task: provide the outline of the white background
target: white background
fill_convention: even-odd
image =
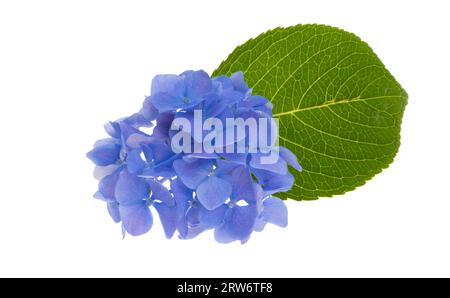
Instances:
[[[94,276],[199,277],[365,277],[450,276],[449,124],[450,120],[449,75],[449,1],[347,1],[114,1],[1,1],[0,5],[0,106],[1,141],[0,184],[0,276]],[[362,187],[343,196],[310,202],[288,202],[290,222],[286,230],[271,226],[264,232],[255,234],[245,246],[236,243],[225,245],[215,243],[210,232],[194,240],[166,240],[158,223],[143,237],[121,239],[120,226],[112,223],[103,203],[92,198],[97,185],[91,174],[93,166],[84,156],[95,140],[104,137],[102,126],[105,122],[135,112],[149,91],[151,78],[158,73],[179,73],[187,69],[205,69],[210,74],[236,46],[269,29],[300,23],[321,23],[336,26],[355,33],[368,43],[410,95],[404,119],[400,152],[391,166]]]

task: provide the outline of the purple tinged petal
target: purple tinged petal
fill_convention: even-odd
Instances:
[[[127,233],[125,228],[123,224],[121,225],[122,239],[125,239]]]
[[[240,166],[240,164],[239,163],[231,162],[232,161],[218,159],[217,161],[216,159],[217,167],[215,170],[215,174],[219,177],[229,180],[231,180],[233,170]]]
[[[124,122],[120,122],[119,124],[121,133],[120,139],[121,137],[121,142],[124,144],[126,144],[126,142],[131,135],[135,134],[139,134],[146,135],[135,127],[131,126]]]
[[[248,86],[244,79],[244,75],[242,71],[240,71],[233,73],[230,77],[231,81],[233,82],[234,88],[238,91],[245,93],[249,90]]]
[[[199,209],[196,205],[192,205],[192,203],[187,209],[185,215],[188,228],[194,228],[200,226],[200,207]]]
[[[144,155],[145,159],[148,163],[152,162],[154,158],[153,148],[148,144],[143,144],[145,145],[141,145],[141,148]]]
[[[144,202],[144,199],[148,198],[149,194],[149,187],[145,180],[135,175],[130,173],[126,170],[121,171],[115,187],[115,196],[117,201],[122,205],[129,205]]]
[[[117,144],[113,143],[108,143],[97,147],[87,153],[87,157],[95,164],[99,166],[107,166],[111,164],[113,164],[119,159],[120,155],[121,146]]]
[[[267,104],[262,106],[254,107],[254,109],[258,111],[268,115],[272,117],[273,113],[272,112],[272,107],[270,103]]]
[[[267,223],[260,215],[256,220],[255,223],[254,227],[254,231],[259,232],[263,231]]]
[[[151,95],[163,93],[168,94],[175,97],[182,97],[185,92],[185,84],[183,78],[179,76],[170,74],[168,75],[158,75],[153,78],[151,88]]]
[[[119,145],[118,140],[113,138],[104,138],[106,139],[101,139],[96,141],[94,145],[94,148],[100,147],[108,145],[112,145],[116,144]]]
[[[156,142],[158,143],[150,144],[147,146],[143,147],[144,149],[144,154],[147,160],[147,156],[150,157],[148,160],[151,161],[153,160],[154,164],[159,164],[169,159],[175,155],[173,151],[171,150],[170,146],[163,142]],[[150,149],[151,152],[151,156],[149,153],[148,155]]]
[[[183,239],[192,239],[199,235],[199,234],[208,229],[207,227],[203,225],[200,221],[200,209],[199,207],[189,206],[185,214],[184,221],[185,227],[185,233],[180,233],[180,238]]]
[[[259,212],[261,208],[261,201],[264,197],[265,196],[264,191],[262,187],[259,183],[255,182],[253,182],[253,185],[254,199],[256,203],[258,208],[258,212]]]
[[[118,139],[120,138],[120,127],[118,123],[114,122],[110,122],[104,125],[104,127],[105,131],[112,137]]]
[[[232,183],[232,189],[231,200],[236,201],[242,200],[251,201],[256,201],[256,196],[255,191],[253,187],[253,180],[250,174],[249,169],[243,166],[239,166],[239,167],[233,170],[231,179]]]
[[[246,166],[247,162],[248,153],[222,153],[219,155],[225,159],[225,160]]]
[[[194,153],[186,155],[183,156],[183,159],[188,162],[193,162],[197,160],[198,159],[217,159],[221,157],[215,153],[209,153],[203,152],[201,153]]]
[[[196,191],[197,197],[200,202],[206,209],[211,210],[215,209],[224,203],[230,196],[232,191],[232,187],[229,182],[214,175],[212,175],[199,185]]]
[[[105,201],[114,202],[116,201],[115,192],[116,185],[119,177],[120,171],[118,170],[107,176],[100,180],[99,185],[99,192],[103,197]]]
[[[171,178],[175,176],[176,176],[176,174],[172,167],[161,166],[159,167],[152,167],[146,168],[137,176],[144,178],[151,178],[158,177]]]
[[[188,225],[186,219],[186,214],[191,203],[193,199],[193,190],[189,189],[183,184],[179,178],[178,178],[171,181],[171,190],[173,194],[175,202],[176,202],[178,218],[177,225],[177,229],[179,232],[182,239],[186,238],[188,233]]]
[[[159,112],[156,108],[151,102],[151,97],[146,97],[146,98],[140,111],[139,110],[139,114],[143,115],[148,121],[152,121],[156,119],[159,113]]]
[[[131,148],[136,149],[140,148],[142,145],[149,144],[155,142],[156,139],[154,137],[146,135],[147,134],[141,133],[133,133],[127,138],[126,142],[127,146]]]
[[[102,194],[98,191],[96,191],[93,196],[94,198],[99,200],[106,201],[107,201]]]
[[[204,119],[209,118],[217,116],[219,114],[224,111],[228,104],[225,100],[224,100],[217,94],[210,94],[206,96],[203,106],[203,116],[206,118]]]
[[[157,181],[153,180],[149,180],[148,182],[152,193],[152,199],[155,200],[161,201],[163,203],[168,206],[174,206],[175,202],[170,192],[169,191],[164,185]]]
[[[276,197],[271,197],[264,200],[263,204],[264,208],[262,212],[262,216],[264,220],[275,225],[282,227],[286,227],[288,224],[288,211],[284,201]]]
[[[234,89],[233,82],[229,77],[225,75],[223,75],[213,78],[213,82],[214,82],[218,83],[220,87],[219,88],[218,92],[220,92],[228,90],[232,91]]]
[[[159,170],[161,168],[168,168],[172,169],[173,176],[177,175],[176,174],[174,170],[173,172],[172,165],[173,167],[173,161],[180,158],[181,156],[181,154],[175,154],[177,155],[172,155],[172,156],[166,159],[155,163],[154,168]]]
[[[126,161],[128,171],[133,174],[137,173],[143,170],[146,166],[147,165],[145,161],[143,161],[141,157],[141,153],[142,151],[138,149],[134,149],[128,153]]]
[[[182,159],[178,159],[173,162],[173,166],[177,174],[183,183],[188,187],[192,189],[196,189],[199,184],[204,180],[205,180],[208,175],[212,169],[213,161],[206,159],[199,159],[195,161],[191,162],[187,162]]]
[[[152,136],[157,139],[165,140],[169,138],[169,132],[172,122],[174,118],[174,114],[172,113],[161,113],[163,114],[159,114],[156,121],[157,123],[153,131],[153,132]]]
[[[107,205],[107,209],[109,214],[115,223],[117,223],[121,221],[120,213],[117,202],[108,202]]]
[[[139,127],[151,127],[154,125],[148,119],[141,114],[140,113],[136,113],[124,119],[123,122],[127,124],[128,125],[138,128]]]
[[[183,105],[183,98],[173,96],[173,95],[166,93],[157,93],[152,95],[151,96],[151,100],[154,106],[158,109],[159,113],[162,113],[170,111],[174,111],[182,107]]]
[[[202,70],[197,71],[189,71],[185,72],[181,75],[184,79],[186,86],[186,96],[190,99],[194,101],[199,102],[204,99],[202,98],[212,91],[212,83],[210,78],[208,74]]]
[[[183,184],[181,180],[177,178],[171,181],[171,190],[174,196],[177,205],[188,205],[193,199],[193,190],[190,189]]]
[[[120,216],[124,227],[127,233],[133,236],[136,236],[144,234],[149,231],[153,223],[153,219],[149,209],[147,205],[143,201],[143,203],[134,204],[130,205],[119,205]]]
[[[215,229],[215,238],[217,242],[224,243],[228,243],[236,240],[240,240],[242,244],[246,242],[249,238],[254,228],[255,223],[257,215],[256,205],[250,204],[246,206],[235,206],[232,208],[230,208],[225,216],[225,220],[223,225]]]
[[[233,105],[243,100],[244,99],[244,95],[242,92],[227,90],[222,93],[223,101],[227,104],[225,105],[229,106]]]
[[[174,205],[170,206],[163,204],[156,203],[153,205],[157,211],[159,215],[160,220],[164,230],[166,238],[168,239],[172,238],[175,231],[177,227],[178,217],[177,206]]]
[[[109,175],[110,175],[116,171],[119,166],[115,164],[111,164],[113,165],[103,166],[96,166],[94,170],[94,178],[98,180],[100,180]]]
[[[293,167],[298,171],[302,171],[302,167],[301,166],[298,162],[296,155],[293,153],[288,149],[280,146],[279,149],[279,153],[282,158],[290,165]]]
[[[202,225],[209,229],[217,227],[223,224],[224,219],[225,215],[229,208],[228,205],[224,204],[220,206],[213,210],[209,210],[205,208],[202,206],[199,207],[199,219]]]
[[[262,96],[249,96],[246,100],[239,104],[240,107],[250,107],[248,108],[262,106],[267,104],[268,103],[269,103],[268,99]]]
[[[263,158],[265,158],[269,157],[269,154],[256,153],[252,153],[254,154],[251,154],[251,159],[249,164],[252,168],[273,172],[281,175],[285,175],[288,172],[287,165],[286,161],[278,156],[272,157],[277,159],[276,160],[276,161],[272,163],[268,163],[263,160]]]
[[[279,192],[284,192],[290,190],[292,187],[294,182],[294,178],[292,174],[288,173],[284,175],[281,175],[268,171],[254,169],[251,171],[255,174],[265,193],[267,195],[273,194]]]

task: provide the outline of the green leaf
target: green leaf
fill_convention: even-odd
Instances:
[[[242,69],[249,86],[254,89],[253,93],[265,96],[274,104],[274,116],[279,118],[280,132],[280,144],[292,150],[297,156],[303,168],[303,172],[294,174],[296,181],[291,191],[278,195],[283,198],[291,198],[297,200],[307,200],[342,194],[361,185],[385,168],[393,161],[400,144],[400,130],[402,117],[407,100],[407,94],[384,66],[368,45],[353,34],[336,28],[322,25],[299,25],[286,28],[279,28],[266,32],[238,47],[219,67],[212,75],[231,74]]]

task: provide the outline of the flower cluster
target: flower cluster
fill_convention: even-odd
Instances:
[[[228,128],[226,119],[264,118],[272,121],[272,105],[265,97],[252,95],[252,90],[247,86],[242,71],[229,76],[210,77],[203,71],[187,71],[179,75],[158,75],[152,80],[151,95],[146,98],[140,111],[130,116],[107,124],[104,128],[110,137],[97,141],[87,156],[96,166],[93,176],[100,181],[95,197],[106,202],[109,213],[114,221],[122,223],[122,232],[135,236],[143,234],[151,229],[154,220],[149,207],[153,206],[158,214],[167,238],[171,238],[177,230],[181,239],[190,239],[207,230],[213,229],[216,241],[223,243],[237,241],[246,242],[253,231],[262,231],[268,222],[283,227],[287,226],[287,210],[283,201],[272,195],[288,190],[292,187],[294,179],[288,170],[288,164],[300,171],[301,167],[293,153],[281,146],[272,146],[268,152],[252,140],[248,132],[238,133],[231,140],[216,130],[214,142],[209,138],[197,138],[194,132],[194,113],[200,110],[202,119],[214,118],[223,124],[222,129]],[[172,144],[181,135],[192,149],[190,152],[174,150]],[[194,148],[208,141],[225,149],[212,152],[199,151]],[[262,159],[276,150],[278,158],[275,163],[263,163]],[[175,122],[183,117],[193,125],[174,126]],[[238,143],[244,145],[244,151],[234,152],[228,148],[235,149]],[[202,133],[209,133],[202,126]]]

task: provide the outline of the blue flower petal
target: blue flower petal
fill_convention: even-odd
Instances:
[[[212,83],[210,78],[208,74],[202,70],[197,71],[190,71],[184,72],[181,76],[184,78],[186,86],[186,97],[190,99],[194,102],[198,103],[205,99],[203,97],[212,91]]]
[[[126,143],[127,146],[132,149],[139,149],[144,145],[152,143],[156,141],[156,138],[147,135],[143,133],[133,133],[127,138]]]
[[[259,169],[276,173],[282,175],[288,174],[288,170],[286,161],[278,155],[274,155],[272,163],[268,163],[262,158],[267,158],[270,154],[254,153],[252,154],[251,155],[251,159],[249,165],[253,168],[255,169]]]
[[[117,171],[111,174],[104,177],[99,183],[99,193],[103,196],[104,200],[108,201],[109,202],[114,202],[116,201],[115,192],[116,185],[119,178],[120,170],[117,170]]]
[[[170,159],[175,155],[173,151],[171,150],[170,146],[163,142],[155,142],[157,143],[150,144],[146,146],[143,146],[144,155],[145,155],[147,160],[149,161],[153,161],[154,165],[160,165],[164,162],[169,160]],[[151,150],[151,155],[149,154],[150,152]]]
[[[242,165],[246,165],[247,163],[247,161],[248,153],[222,153],[219,155],[225,159],[225,160],[236,163]]]
[[[161,201],[163,203],[168,206],[174,206],[175,202],[170,192],[169,191],[164,185],[157,181],[153,180],[149,180],[148,182],[152,193],[152,199],[155,200]]]
[[[199,185],[196,191],[197,196],[200,202],[206,209],[211,210],[215,209],[224,203],[230,196],[232,191],[232,187],[229,182],[214,175],[212,175]]]
[[[252,201],[256,201],[256,196],[255,191],[253,188],[253,180],[250,174],[249,169],[243,166],[240,166],[233,170],[231,179],[232,185],[232,189],[231,200],[237,201],[241,200]]]
[[[109,166],[107,165],[113,164],[119,159],[120,155],[121,146],[117,144],[113,143],[107,143],[100,146],[94,148],[94,149],[87,153],[87,157],[95,164],[99,166]]]
[[[208,118],[214,117],[218,115],[222,112],[224,111],[228,104],[224,99],[217,94],[209,94],[211,95],[207,95],[205,100],[203,104],[203,115],[205,119]]]
[[[213,82],[218,84],[219,87],[217,91],[220,93],[224,91],[233,91],[234,87],[233,85],[233,81],[227,76],[226,75],[223,75],[213,78]]]
[[[180,238],[183,239],[190,239],[194,238],[200,234],[208,229],[206,226],[201,223],[200,218],[200,208],[196,206],[190,206],[187,210],[184,219],[185,217],[186,233],[187,234],[181,234],[180,232]]]
[[[286,227],[288,224],[288,211],[284,201],[276,197],[270,197],[263,201],[263,206],[262,217],[268,222],[276,225],[282,227]]]
[[[247,107],[251,108],[265,105],[270,102],[263,96],[249,96],[246,100],[239,104],[239,107]]]
[[[230,106],[235,104],[243,100],[244,98],[244,94],[240,92],[236,91],[231,91],[224,91],[222,94],[223,101],[225,102],[227,106]]]
[[[215,238],[217,242],[224,243],[228,243],[233,241],[240,240],[242,244],[246,242],[249,238],[254,228],[255,223],[257,215],[257,210],[255,204],[250,204],[246,206],[235,206],[227,211],[223,225],[215,229]]]
[[[209,173],[212,169],[213,163],[211,160],[205,159],[199,159],[195,161],[191,162],[187,162],[182,159],[178,159],[173,162],[173,166],[177,174],[184,184],[188,187],[192,189],[196,189],[199,184],[207,177]]]
[[[256,219],[254,227],[254,231],[259,232],[263,231],[265,227],[267,224],[267,222],[260,216]]]
[[[208,210],[202,206],[199,207],[199,219],[201,223],[204,227],[209,229],[217,227],[223,224],[224,218],[225,220],[225,215],[229,208],[228,205],[224,204],[212,210]]]
[[[144,199],[148,198],[149,194],[149,187],[145,180],[135,175],[130,173],[126,170],[121,171],[115,187],[115,196],[117,201],[122,205],[128,205],[137,203],[144,202]]]
[[[275,144],[278,131],[276,122],[270,115],[262,111],[255,108],[243,108],[238,108],[236,111],[236,117],[241,118],[245,120],[252,119],[256,120],[258,132],[256,136],[251,135],[249,132],[246,132],[246,146],[253,150],[255,148],[272,148]],[[265,124],[263,127],[263,123]]]
[[[171,190],[174,196],[177,205],[188,205],[193,199],[193,190],[185,186],[179,178],[175,178],[177,179],[172,180],[170,186],[171,184]]]
[[[179,178],[178,178],[171,181],[171,190],[173,194],[176,203],[178,216],[177,226],[177,230],[179,231],[181,238],[185,238],[188,233],[188,228],[186,220],[186,214],[189,207],[193,199],[193,190],[189,189],[183,184]]]
[[[153,219],[149,209],[147,205],[143,201],[143,203],[134,204],[130,205],[119,205],[120,216],[122,221],[123,227],[125,228],[126,232],[133,236],[141,235],[147,232],[151,229],[153,223]]]
[[[135,127],[152,127],[153,125],[151,121],[150,121],[143,115],[139,113],[134,113],[134,114],[124,119],[123,122],[127,124],[128,125]]]
[[[183,102],[184,98],[182,97],[176,97],[170,94],[166,93],[157,93],[152,95],[151,96],[151,101],[154,106],[158,109],[159,113],[162,113],[170,111],[174,111],[178,109],[183,107]]]
[[[110,122],[104,125],[104,127],[105,131],[112,137],[118,139],[120,138],[120,127],[118,123],[114,122]]]
[[[142,107],[140,111],[139,110],[139,114],[143,115],[145,119],[149,120],[147,121],[152,121],[156,119],[159,113],[158,109],[151,103],[151,98],[150,96],[145,99]]]
[[[159,114],[156,121],[157,123],[153,130],[153,132],[152,136],[157,139],[163,140],[167,140],[169,137],[169,132],[172,122],[174,118],[174,114],[172,113],[163,113]]]
[[[261,170],[254,169],[251,171],[255,174],[265,193],[267,195],[273,194],[279,192],[284,192],[290,190],[292,187],[294,182],[294,178],[292,174],[288,173],[284,175],[280,175],[273,172]]]
[[[142,132],[138,129],[137,128],[127,124],[124,122],[119,122],[120,130],[121,133],[120,136],[122,144],[126,144],[127,141],[129,137],[135,134],[140,134],[144,136],[148,136]]]
[[[171,96],[180,98],[184,96],[186,86],[184,81],[181,76],[174,75],[168,74],[170,75],[158,75],[153,78],[151,86],[151,95],[160,94],[167,94]]]
[[[156,203],[153,205],[157,211],[159,215],[160,220],[164,230],[166,238],[168,239],[172,238],[173,235],[177,227],[178,217],[177,206],[174,205],[170,206],[166,205],[168,204],[160,203]]]
[[[110,175],[116,171],[119,166],[120,165],[113,164],[112,165],[104,166],[96,166],[94,170],[94,178],[98,180],[100,180],[109,175]]]
[[[133,149],[135,150],[130,151],[127,156],[126,161],[128,171],[133,174],[138,173],[143,170],[146,166],[147,165],[145,161],[143,161],[141,157],[141,153],[142,151],[138,149]]]
[[[290,165],[293,167],[298,171],[302,171],[302,167],[301,166],[298,162],[296,155],[293,153],[288,149],[280,146],[279,149],[279,153],[282,158]]]
[[[117,202],[108,202],[107,204],[107,208],[108,212],[113,220],[113,221],[117,223],[121,221],[120,212],[118,206],[119,206]]]
[[[193,153],[186,155],[183,156],[183,159],[188,162],[193,162],[197,160],[198,159],[217,159],[221,157],[215,153],[209,153],[203,152],[201,153]]]
[[[223,178],[224,179],[231,180],[232,174],[234,169],[238,168],[241,164],[237,163],[231,161],[219,159],[217,161],[216,159],[217,167],[215,170],[215,174],[219,177]]]
[[[242,71],[239,71],[234,73],[230,76],[230,78],[232,81],[235,89],[238,91],[245,93],[250,89],[244,79],[244,75]]]
[[[176,176],[176,174],[174,170],[172,168],[168,167],[156,167],[158,168],[153,167],[153,168],[145,168],[139,176],[145,178],[163,177],[164,178],[171,178],[175,176]]]

